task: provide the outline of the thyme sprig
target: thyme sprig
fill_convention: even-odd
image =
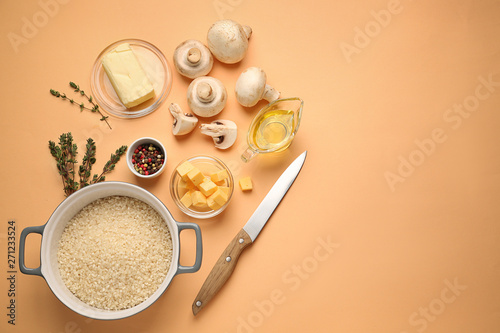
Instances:
[[[49,141],[49,149],[57,164],[57,168],[62,180],[64,193],[67,197],[79,189],[91,184],[101,182],[105,180],[105,174],[109,173],[115,169],[116,164],[125,153],[128,147],[124,145],[117,149],[104,166],[101,175],[94,174],[91,181],[89,181],[91,174],[92,167],[96,161],[96,145],[92,138],[87,139],[84,157],[81,164],[78,168],[79,181],[75,181],[75,165],[78,163],[76,159],[78,151],[77,145],[73,143],[73,137],[71,132],[60,134],[58,145],[53,141]]]
[[[110,117],[106,116],[100,111],[99,106],[93,99],[92,95],[87,95],[84,90],[80,90],[80,86],[73,82],[68,83],[72,89],[73,88],[75,93],[79,93],[81,96],[86,98],[92,107],[85,106],[84,102],[79,103],[74,100],[75,99],[69,98],[66,94],[50,88],[50,93],[54,96],[61,99],[66,100],[73,104],[77,105],[80,109],[80,111],[87,110],[92,112],[97,113],[101,116],[100,120],[105,121],[109,128],[112,129],[107,119]]]
[[[96,175],[96,174],[93,176],[92,183],[95,183],[100,182],[105,180],[105,174],[107,174],[114,170],[116,163],[120,160],[121,156],[125,154],[127,147],[126,145],[123,145],[115,151],[115,154],[111,154],[110,159],[111,160],[108,160],[103,168],[102,172],[100,175]]]

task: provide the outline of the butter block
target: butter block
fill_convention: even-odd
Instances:
[[[222,206],[223,205],[228,201],[228,195],[220,189],[217,189],[209,198],[218,204]]]
[[[249,176],[242,178],[239,181],[239,185],[242,191],[248,191],[252,190],[253,187],[251,177]]]
[[[210,175],[212,181],[215,182],[220,182],[227,178],[228,178],[228,174],[226,170],[224,169],[222,169],[217,172]]]
[[[187,175],[187,176],[195,186],[197,186],[202,183],[204,179],[204,175],[203,174],[198,168],[194,167],[193,168],[193,169],[188,172]]]
[[[103,57],[102,62],[103,67],[111,83],[121,102],[128,108],[136,106],[154,97],[155,95],[154,88],[140,64],[136,56],[128,43],[123,43],[112,50]]]
[[[200,184],[198,186],[199,190],[207,197],[214,193],[218,188],[218,187],[215,183],[210,180],[206,181],[204,181]]]
[[[188,180],[187,174],[192,170],[195,168],[190,162],[187,161],[178,166],[176,170],[179,175],[184,181]]]
[[[192,205],[196,207],[201,208],[206,207],[207,203],[207,198],[199,191],[194,191],[191,195]]]
[[[188,192],[184,194],[184,195],[180,200],[180,201],[184,206],[188,208],[193,204],[192,199],[191,193],[189,192]]]

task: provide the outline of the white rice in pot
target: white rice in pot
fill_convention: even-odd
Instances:
[[[58,260],[61,277],[67,287],[74,295],[87,304],[100,309],[119,310],[130,308],[144,301],[156,291],[165,278],[172,260],[172,239],[167,224],[157,211],[147,204],[139,200],[123,196],[109,196],[95,201],[86,206],[69,221],[62,234],[58,250]]]

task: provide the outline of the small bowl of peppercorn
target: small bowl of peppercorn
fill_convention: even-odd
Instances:
[[[153,178],[159,176],[164,171],[167,158],[165,149],[161,142],[156,139],[149,137],[144,137],[138,139],[131,144],[127,152],[127,164],[132,173],[141,178]]]

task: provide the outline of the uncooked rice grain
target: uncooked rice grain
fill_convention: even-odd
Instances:
[[[167,224],[157,211],[147,204],[137,199],[123,196],[109,196],[92,202],[86,206],[69,221],[62,234],[58,250],[58,259],[60,275],[65,284],[74,295],[84,302],[99,309],[118,310],[130,308],[144,301],[156,291],[165,278],[172,261],[172,239]]]

